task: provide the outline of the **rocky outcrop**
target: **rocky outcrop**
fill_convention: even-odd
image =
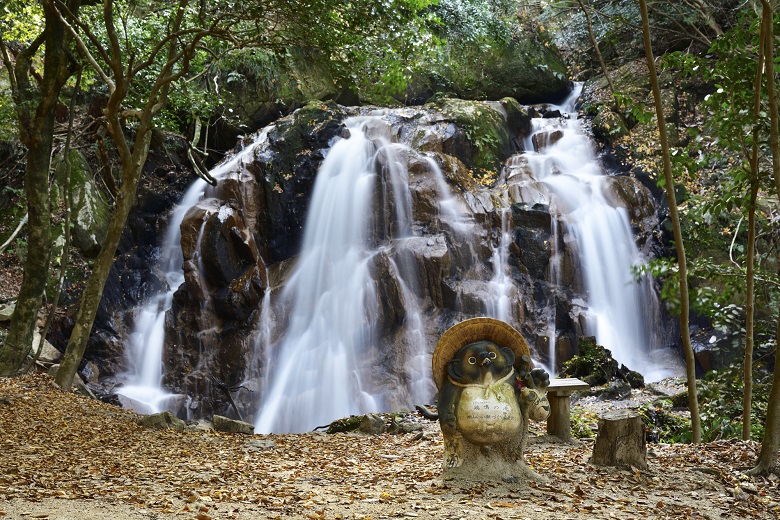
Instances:
[[[220,174],[218,185],[188,211],[181,225],[184,282],[174,295],[172,306],[165,318],[164,387],[187,397],[191,416],[233,415],[233,401],[242,417],[254,415],[259,383],[269,358],[259,353],[278,344],[293,309],[281,295],[295,267],[317,172],[335,139],[349,137],[345,119],[378,117],[382,122],[365,126],[365,132],[377,148],[392,141],[393,153],[375,154],[374,209],[363,217],[371,233],[366,239],[373,249],[365,260],[377,309],[372,310],[364,334],[372,339],[364,360],[357,363],[370,372],[369,392],[408,387],[409,379],[410,347],[416,340],[428,343],[450,324],[465,317],[494,313],[499,300],[505,301],[510,320],[520,324],[523,334],[543,361],[549,361],[550,326],[556,340],[555,358],[559,364],[576,352],[577,340],[585,334],[585,298],[575,243],[558,230],[566,212],[552,207],[549,185],[534,178],[526,156],[520,154],[531,132],[531,119],[547,109],[521,106],[513,99],[487,102],[442,98],[422,108],[383,109],[342,107],[334,103],[313,103],[280,120],[242,144],[248,151],[232,170]],[[648,244],[657,225],[655,203],[640,182],[625,176],[606,179],[611,205],[625,209]],[[563,137],[558,130],[539,136],[533,146],[540,150],[554,146]],[[400,407],[408,403],[409,395],[387,396],[386,406]],[[392,185],[393,170],[403,171],[400,187]],[[411,215],[410,223],[399,223],[398,212]]]

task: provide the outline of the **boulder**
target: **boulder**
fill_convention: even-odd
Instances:
[[[547,148],[558,142],[563,136],[563,132],[559,130],[548,132],[539,132],[533,135],[532,142],[535,151],[542,152]]]
[[[265,266],[241,210],[235,208],[230,202],[222,203],[216,199],[207,199],[194,206],[186,215],[181,225],[182,235],[183,268],[186,282],[193,295],[202,302],[213,298],[215,312],[224,319],[243,320],[254,310],[261,299],[268,284]]]
[[[48,340],[44,340],[40,353],[37,360],[42,363],[54,363],[58,361],[62,355]],[[36,354],[41,337],[40,332],[36,329],[33,333],[32,349],[29,355],[34,355]]]
[[[441,112],[443,116],[456,124],[457,129],[452,139],[442,141],[442,152],[456,157],[466,164],[472,165],[475,170],[497,171],[500,162],[506,159],[517,150],[517,144],[507,124],[509,117],[502,104],[498,102],[467,101],[455,98],[442,98],[427,106],[431,107]]]
[[[617,372],[618,368],[618,363],[613,359],[609,350],[600,345],[597,345],[594,336],[580,338],[578,349],[578,354],[563,364],[562,371],[562,375],[566,377],[579,378],[592,386],[605,384],[612,380]]]
[[[137,424],[145,428],[161,430],[168,429],[173,429],[181,431],[186,430],[186,423],[169,412],[162,412],[143,416],[137,420]]]
[[[407,99],[417,100],[426,97],[425,93],[452,92],[463,99],[480,99],[497,100],[509,96],[523,103],[530,103],[563,99],[572,86],[567,75],[567,68],[558,52],[553,45],[540,45],[535,38],[512,38],[506,43],[497,40],[486,46],[482,40],[461,41],[453,43],[454,47],[447,55],[447,59],[431,65],[427,74],[417,77],[406,94]]]
[[[214,430],[223,432],[234,433],[240,433],[250,435],[254,435],[254,425],[243,421],[231,419],[220,415],[213,415],[213,424]]]
[[[450,253],[445,236],[440,234],[426,237],[413,237],[405,241],[402,248],[400,248],[397,254],[400,263],[409,267],[417,276],[416,283],[410,284],[419,298],[429,297],[435,307],[443,306],[443,293],[444,281],[451,274],[452,264]]]
[[[95,182],[89,163],[79,150],[71,150],[68,156],[70,164],[70,185],[69,194],[73,224],[73,242],[86,257],[95,257],[99,251],[106,233],[111,215],[111,210],[102,193]],[[64,190],[66,171],[64,161],[61,157],[54,176],[60,190]],[[59,197],[65,196],[61,191]]]
[[[0,305],[0,322],[10,322],[17,302],[13,301],[6,304]]]
[[[375,414],[365,414],[360,421],[359,430],[363,433],[371,435],[378,435],[387,432],[387,427],[384,419],[382,416]]]

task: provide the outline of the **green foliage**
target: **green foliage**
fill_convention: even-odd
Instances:
[[[595,412],[588,410],[577,408],[572,408],[570,414],[571,433],[574,438],[595,438],[597,430],[598,419]]]
[[[742,425],[743,370],[741,364],[733,364],[721,370],[709,372],[702,380],[697,381],[697,388],[702,426],[702,441],[707,442],[729,438],[740,438]],[[690,442],[689,421],[685,415],[673,409],[675,405],[670,397],[641,406],[639,412],[648,427],[649,439],[654,442]],[[754,439],[763,439],[768,397],[771,389],[772,375],[766,370],[763,362],[756,362],[753,377],[754,382],[751,415],[751,434]],[[770,345],[764,345],[765,350]]]
[[[276,97],[291,100],[298,96],[302,69],[313,64],[323,67],[333,83],[350,87],[376,99],[385,99],[403,89],[411,73],[411,59],[425,50],[432,40],[430,32],[423,29],[418,13],[430,4],[430,0],[386,0],[379,2],[364,0],[346,3],[329,0],[309,0],[294,3],[277,0],[266,2],[247,2],[238,10],[232,2],[185,2],[183,30],[177,39],[179,49],[198,39],[198,46],[180,56],[173,70],[173,74],[184,68],[182,77],[174,79],[165,101],[167,108],[157,116],[156,125],[179,130],[194,117],[208,118],[224,106],[223,94],[226,86],[248,83]],[[134,64],[146,64],[136,70],[132,87],[125,102],[126,107],[141,108],[155,96],[155,84],[168,58],[166,50],[154,53],[168,33],[177,8],[174,4],[116,0],[114,4],[115,28],[123,55]],[[82,7],[80,18],[94,32],[102,47],[109,48],[109,36],[103,24],[103,12],[100,6]],[[101,56],[92,47],[93,56]],[[231,117],[228,110],[221,117]]]
[[[5,0],[0,11],[0,39],[6,42],[28,42],[35,38],[42,28],[43,22],[43,12],[39,2],[31,2],[28,0]]]
[[[695,119],[686,121],[687,131],[682,143],[673,149],[672,158],[675,175],[686,195],[678,199],[684,241],[689,259],[689,282],[691,289],[691,303],[695,311],[709,318],[718,330],[744,331],[744,310],[747,298],[745,291],[748,205],[753,174],[749,165],[756,136],[760,187],[756,216],[756,331],[759,340],[773,335],[776,321],[779,280],[777,273],[777,245],[780,240],[777,224],[777,209],[771,177],[771,154],[768,141],[769,128],[768,101],[763,88],[759,114],[754,115],[755,80],[758,61],[758,22],[755,13],[745,9],[738,23],[722,37],[715,39],[706,54],[697,55],[687,52],[672,53],[663,58],[663,69],[674,74],[679,84],[699,97],[690,101]],[[675,264],[671,260],[653,261],[648,268],[663,282],[662,294],[671,310],[679,309],[678,278]],[[780,31],[780,16],[775,13],[775,25]]]
[[[639,407],[638,412],[642,417],[647,429],[647,437],[649,442],[662,442],[666,443],[683,442],[691,442],[692,438],[690,427],[690,420],[682,414],[674,411],[671,400],[664,399],[651,403],[647,403]]]
[[[441,0],[429,8],[435,16],[433,30],[437,37],[444,39],[453,44],[457,42],[487,44],[491,42],[508,42],[512,35],[513,27],[509,22],[513,16],[517,2],[510,0]]]

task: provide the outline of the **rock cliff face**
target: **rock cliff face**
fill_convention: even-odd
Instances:
[[[381,173],[398,166],[407,173],[408,200],[394,199],[385,173],[376,183],[374,211],[364,216],[375,251],[368,267],[379,305],[376,315],[368,317],[375,338],[368,353],[373,388],[378,391],[409,386],[408,350],[411,309],[415,308],[428,354],[448,325],[468,317],[497,313],[498,299],[506,300],[505,318],[519,328],[540,361],[561,363],[574,354],[578,338],[586,335],[584,290],[576,245],[558,230],[561,208],[551,212],[548,189],[530,176],[522,147],[545,148],[562,137],[554,132],[530,140],[531,118],[542,114],[509,98],[494,103],[443,99],[420,108],[379,109],[342,107],[333,103],[312,103],[264,130],[263,143],[255,147],[250,161],[221,177],[211,197],[190,208],[181,226],[185,281],[178,290],[166,319],[164,387],[189,396],[191,415],[234,414],[224,388],[246,386],[233,395],[243,418],[254,415],[269,352],[283,334],[290,310],[279,296],[295,268],[316,174],[333,140],[350,136],[344,121],[351,116],[380,118],[381,124],[371,128],[371,139],[398,144],[391,160],[387,154],[375,155]],[[657,223],[655,201],[642,184],[628,177],[611,177],[610,204],[627,210],[640,247],[651,247]],[[411,229],[401,230],[393,215],[406,203],[411,211]],[[402,392],[386,401],[390,407],[409,405],[410,394]],[[494,182],[484,182],[483,172],[501,168]],[[259,331],[263,311],[267,330]],[[555,337],[555,352],[550,352],[550,338]]]

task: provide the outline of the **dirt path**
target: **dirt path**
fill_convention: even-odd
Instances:
[[[777,518],[780,514],[780,488],[777,478],[748,479],[738,470],[755,460],[756,443],[723,442],[700,445],[651,445],[648,471],[594,467],[587,463],[593,445],[587,441],[565,446],[540,436],[529,447],[527,462],[549,482],[524,484],[444,481],[440,475],[441,437],[436,423],[427,423],[422,434],[363,436],[350,434],[232,435],[208,431],[151,431],[136,426],[134,413],[59,391],[48,377],[40,376],[0,380],[0,515],[7,518],[90,519],[234,518],[241,519],[370,519],[395,518],[468,519],[691,518]]]

